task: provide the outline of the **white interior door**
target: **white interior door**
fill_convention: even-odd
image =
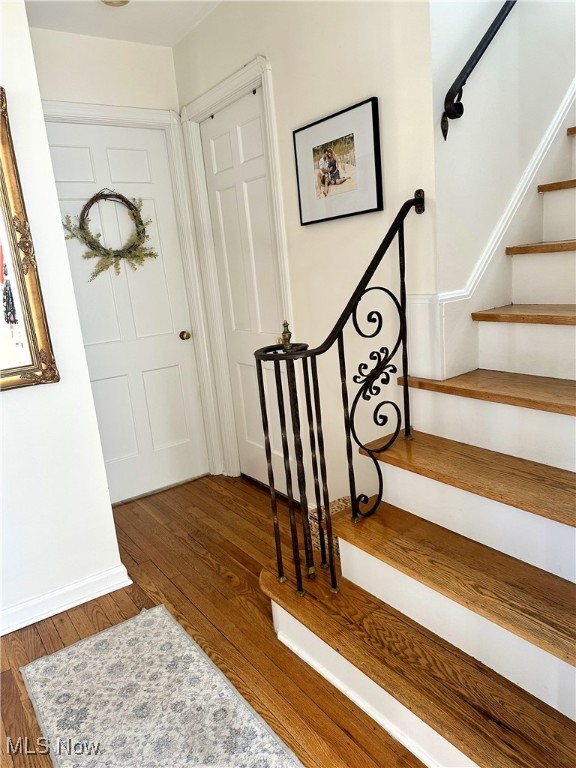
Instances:
[[[124,264],[118,277],[111,269],[88,282],[96,261],[82,258],[86,248],[77,240],[68,240],[68,252],[112,501],[133,497],[204,474],[209,470],[192,339],[180,340],[180,331],[191,331],[165,134],[159,130],[48,122],[47,127],[62,216],[77,216],[86,201],[101,188],[113,189],[130,199],[142,198],[144,219],[150,219],[148,244],[159,254],[133,271]],[[110,201],[94,205],[90,214],[91,231],[101,233],[103,244],[121,248],[134,229],[124,207]]]
[[[273,233],[273,220],[261,87],[201,122],[200,128],[225,331],[241,472],[264,483],[268,483],[254,355],[255,349],[275,343],[282,331],[283,306],[277,253]],[[280,434],[276,427],[271,434],[276,478],[282,477]],[[275,388],[273,371],[267,366],[265,373],[266,395],[274,408]]]

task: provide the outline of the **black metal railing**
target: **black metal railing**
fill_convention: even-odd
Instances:
[[[449,128],[449,119],[459,119],[464,114],[464,106],[462,102],[463,88],[466,84],[469,77],[518,0],[507,0],[482,39],[446,94],[444,105],[444,110],[441,121],[441,130],[446,141]]]
[[[418,215],[426,210],[424,192],[418,189],[412,198],[404,203],[339,318],[323,343],[312,349],[305,343],[291,343],[287,322],[282,343],[256,350],[255,355],[274,530],[278,577],[280,581],[286,581],[279,517],[278,489],[275,482],[269,413],[273,398],[266,391],[263,369],[265,363],[272,367],[281,446],[291,542],[291,552],[298,594],[303,594],[303,563],[308,578],[315,576],[315,560],[309,514],[308,487],[313,486],[313,507],[319,542],[319,554],[322,567],[330,569],[331,590],[337,591],[337,586],[319,381],[317,360],[336,345],[345,436],[345,449],[353,521],[373,514],[383,498],[383,476],[377,457],[397,439],[403,424],[405,437],[411,437],[409,399],[406,307],[404,221],[413,207]],[[391,300],[399,319],[397,336],[390,346],[379,346],[368,354],[369,362],[360,363],[352,381],[360,387],[350,396],[346,366],[344,330],[350,319],[356,334],[365,339],[375,339],[381,335],[385,322],[381,310],[371,309],[364,318],[369,325],[368,330],[362,328],[359,317],[359,306],[364,296],[374,297],[376,291]],[[371,402],[373,425],[387,427],[390,419],[383,410],[390,407],[397,420],[392,433],[377,444],[364,445],[358,434],[357,415],[359,404],[370,402],[374,397],[378,402]],[[394,239],[398,238],[399,298],[388,287],[368,286]],[[353,457],[354,443],[372,458],[379,487],[373,496],[357,492]],[[402,409],[392,400],[380,397],[382,385],[388,385],[397,368],[392,361],[400,349],[403,380]],[[306,470],[304,440],[310,457]],[[303,559],[301,552],[299,529],[302,537]],[[290,418],[291,434],[290,440],[287,414]],[[306,483],[311,472],[312,484]]]

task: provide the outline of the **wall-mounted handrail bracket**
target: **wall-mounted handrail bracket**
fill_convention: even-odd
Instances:
[[[444,110],[441,120],[441,129],[445,141],[447,138],[450,119],[459,119],[464,114],[464,106],[462,102],[463,89],[469,77],[518,0],[507,0],[504,4],[482,39],[446,94],[444,105]]]
[[[414,197],[417,202],[415,204],[415,210],[416,214],[421,214],[425,212],[425,195],[424,190],[419,189],[414,192]]]

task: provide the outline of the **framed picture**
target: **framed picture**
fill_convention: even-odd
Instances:
[[[301,128],[293,132],[301,224],[305,225],[348,216],[383,210],[381,163],[379,132],[378,99],[373,97]]]
[[[5,89],[0,88],[0,289],[2,293],[2,314],[0,318],[0,389],[7,389],[59,381],[60,377],[54,359],[38,276],[34,248],[23,199],[9,123]]]

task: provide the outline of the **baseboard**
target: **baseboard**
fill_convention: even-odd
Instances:
[[[121,588],[128,586],[132,583],[124,566],[121,564],[113,568],[109,569],[60,589],[39,596],[2,610],[0,614],[0,636],[47,618]]]

